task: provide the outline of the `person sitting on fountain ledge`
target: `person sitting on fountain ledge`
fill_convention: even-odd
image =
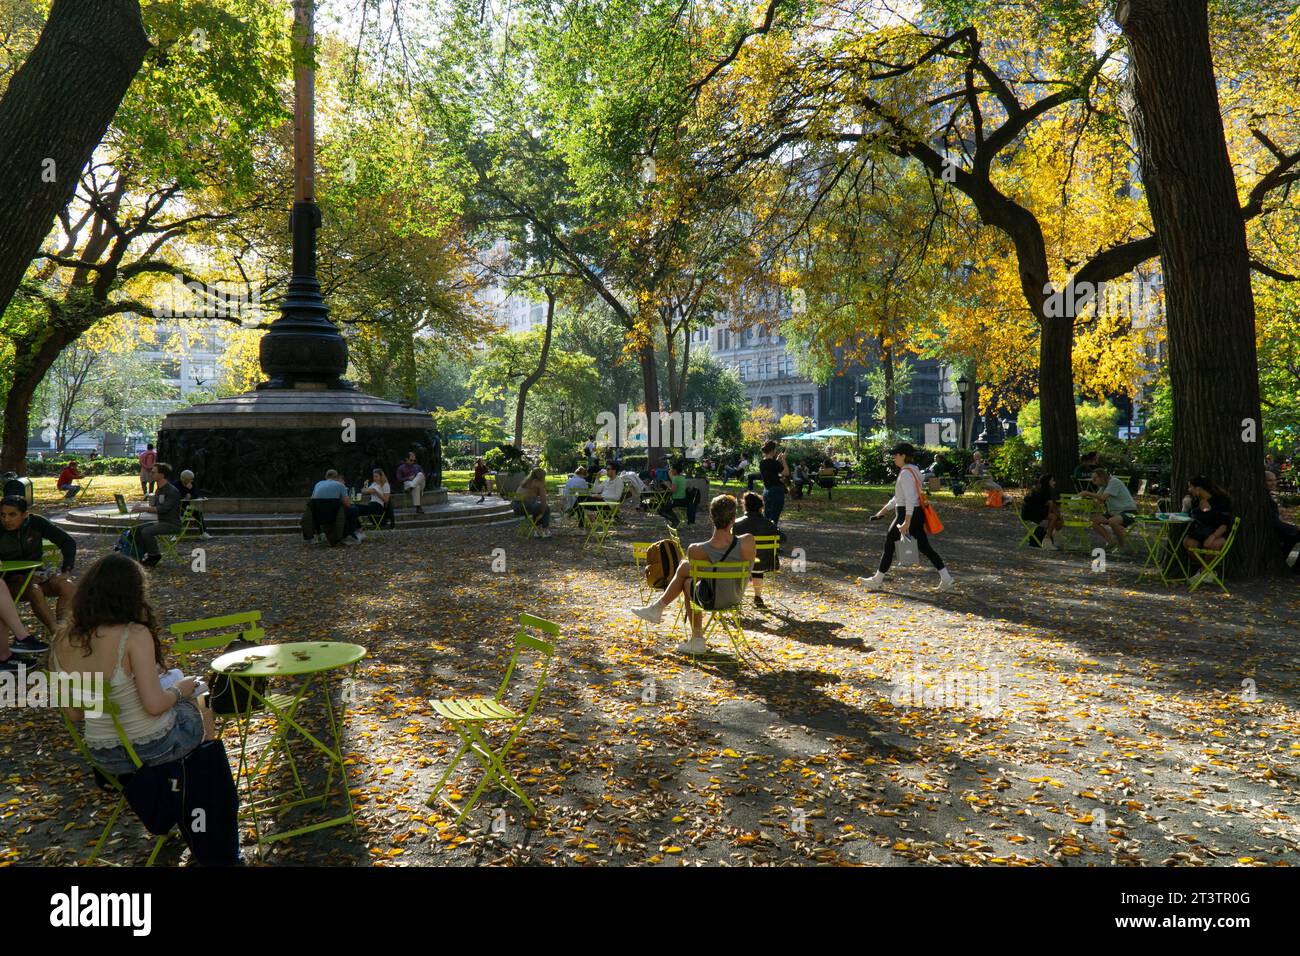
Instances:
[[[323,480],[315,484],[310,499],[328,501],[337,500],[344,512],[344,543],[357,543],[364,540],[364,535],[360,529],[359,513],[352,500],[347,487],[342,483],[339,472],[334,469],[328,469]]]
[[[169,464],[158,462],[152,467],[151,478],[157,489],[153,497],[153,504],[143,504],[135,507],[135,513],[151,513],[157,516],[156,521],[145,522],[137,527],[137,542],[145,555],[141,562],[145,567],[152,567],[158,564],[162,556],[158,538],[160,534],[179,534],[182,528],[181,515],[182,501],[180,492],[170,481],[172,470]]]
[[[409,491],[414,507],[415,513],[422,514],[421,495],[426,483],[426,477],[424,471],[418,463],[415,451],[407,453],[406,461],[398,466],[396,472],[397,481],[401,482],[403,489]]]

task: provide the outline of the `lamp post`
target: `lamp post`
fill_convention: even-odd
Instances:
[[[860,389],[854,396],[855,408],[855,429],[856,433],[855,442],[855,447],[860,455],[861,433],[861,410],[863,399]]]
[[[961,433],[959,437],[959,449],[964,449],[968,447],[969,430],[967,424],[967,397],[972,384],[964,374],[957,380],[956,385],[960,400],[960,415]]]

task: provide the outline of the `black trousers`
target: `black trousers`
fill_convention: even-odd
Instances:
[[[945,567],[943,560],[928,540],[924,524],[924,513],[918,508],[913,512],[909,533],[917,542],[919,552],[927,557],[938,571]],[[888,571],[893,562],[896,544],[901,536],[897,525],[904,520],[906,512],[904,507],[897,507],[895,522],[891,527],[887,535],[884,550],[879,567],[882,574]]]

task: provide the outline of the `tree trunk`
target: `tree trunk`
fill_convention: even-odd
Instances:
[[[521,382],[515,413],[513,445],[522,450],[522,437],[526,399],[529,390],[545,374],[552,338],[553,321],[556,298],[555,292],[547,286],[544,290],[547,300],[547,304],[543,344],[537,368]]]
[[[880,350],[884,381],[885,427],[892,440],[897,430],[897,415],[895,389],[895,376],[893,352],[892,346],[886,346],[883,335],[880,339]]]
[[[0,313],[4,312],[57,214],[71,202],[82,171],[105,132],[149,48],[138,0],[54,0],[42,34],[27,60],[14,75],[0,104],[0,249]]]
[[[1227,565],[1238,575],[1255,576],[1282,566],[1262,478],[1263,456],[1254,306],[1246,235],[1222,123],[1211,54],[1206,0],[1121,0],[1115,15],[1129,42],[1134,103],[1132,115],[1147,196],[1161,257],[1165,286],[1170,372],[1174,404],[1174,491],[1177,496],[1188,479],[1203,473],[1231,492],[1241,525]]]
[[[66,332],[57,332],[47,337],[33,353],[29,344],[21,342],[15,343],[13,380],[5,398],[3,413],[3,446],[0,452],[0,472],[13,471],[20,475],[25,475],[32,398],[36,390],[63,349],[74,336]]]
[[[652,340],[647,337],[646,343],[639,352],[643,383],[645,411],[648,424],[651,420],[651,415],[660,410],[660,406],[655,358],[655,348]],[[648,459],[648,467],[652,470],[660,466],[663,460],[663,454],[653,429],[648,429],[647,455]]]

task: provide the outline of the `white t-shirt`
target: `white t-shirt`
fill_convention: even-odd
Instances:
[[[383,503],[383,496],[391,494],[391,489],[389,483],[385,481],[382,485],[372,481],[364,490],[369,494],[371,503]]]
[[[599,491],[603,499],[607,501],[621,501],[624,491],[625,481],[620,475],[613,478],[608,479],[599,486]]]
[[[896,480],[895,495],[885,507],[903,507],[912,511],[916,511],[920,505],[919,491],[922,486],[920,472],[914,464],[907,464],[900,471]]]
[[[578,491],[589,489],[588,481],[580,475],[574,474],[569,476],[564,486],[564,494],[568,496],[572,496]]]

